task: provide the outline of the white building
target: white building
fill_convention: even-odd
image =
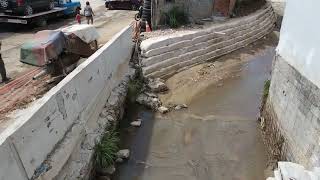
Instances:
[[[291,161],[296,162],[308,167],[320,166],[320,97],[320,25],[319,21],[320,15],[318,11],[320,4],[319,0],[290,0],[287,2],[280,35],[280,41],[277,50],[277,56],[275,59],[273,70],[269,96],[265,109],[265,115],[267,126],[267,131],[270,131],[272,135],[268,144],[281,151],[281,158]],[[277,131],[272,131],[272,129],[277,129]]]

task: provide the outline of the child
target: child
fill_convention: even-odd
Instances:
[[[79,23],[77,24],[81,24],[81,16],[79,12],[76,16],[76,21]]]
[[[77,7],[76,10],[76,21],[79,23],[77,24],[81,24],[81,17],[80,12],[81,8],[79,7]]]
[[[86,5],[86,7],[84,9],[84,14],[87,20],[87,24],[90,24],[90,20],[92,25],[93,23],[93,19],[94,13],[91,7],[89,2],[87,0]]]

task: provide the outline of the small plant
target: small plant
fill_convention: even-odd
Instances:
[[[188,18],[185,12],[181,9],[178,7],[176,6],[172,8],[166,13],[166,23],[172,28],[176,28],[182,25],[187,24],[188,20],[186,19]]]
[[[117,153],[119,149],[118,145],[119,141],[118,133],[114,132],[106,132],[99,143],[96,145],[95,150],[95,161],[96,167],[102,168],[106,168],[113,164],[116,158],[116,153]]]
[[[129,81],[128,86],[128,93],[127,95],[128,99],[131,103],[135,102],[135,101],[141,90],[143,85],[142,81],[138,78],[137,79],[131,80]]]
[[[264,86],[263,95],[263,99],[266,100],[269,94],[270,82],[270,80],[266,80]]]

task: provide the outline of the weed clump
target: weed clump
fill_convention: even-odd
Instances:
[[[95,147],[95,157],[94,155],[96,167],[102,168],[106,168],[114,164],[117,155],[116,155],[119,150],[118,144],[120,140],[119,137],[118,133],[114,131],[110,132],[106,132],[103,136],[101,140]]]
[[[266,100],[269,94],[270,83],[271,81],[270,80],[266,80],[264,86],[263,95],[263,99]]]
[[[166,24],[170,26],[172,28],[177,28],[188,23],[188,17],[184,10],[176,6],[174,6],[166,13],[165,14],[166,20]]]

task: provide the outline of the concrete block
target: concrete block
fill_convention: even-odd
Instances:
[[[161,47],[154,49],[150,50],[143,54],[143,56],[148,57],[156,56],[157,55],[168,52],[180,49],[186,46],[187,45],[189,45],[191,41],[190,40],[186,40],[184,41],[180,41],[172,44],[168,46]]]
[[[194,32],[191,31],[191,32],[180,33],[178,36],[176,35],[161,36],[159,37],[150,38],[146,40],[142,41],[140,46],[143,53],[148,51],[152,49],[155,49],[161,47],[170,46],[168,45],[184,40],[188,40],[190,37],[190,41],[192,39]]]
[[[169,52],[154,56],[147,58],[143,58],[142,60],[142,64],[145,66],[147,66],[155,64],[167,59],[178,56],[184,53],[185,51],[185,49],[182,49],[178,50]]]
[[[144,68],[144,73],[149,76],[150,75],[154,76],[158,74],[164,75],[166,71],[171,74],[172,71],[179,69],[178,67],[185,68],[187,63],[189,67],[192,62],[197,63],[223,55],[247,45],[262,37],[271,30],[273,21],[270,16],[274,14],[270,6],[265,6],[267,7],[247,17],[230,20],[229,22],[216,25],[210,28],[186,35],[182,35],[186,40],[193,36],[192,43],[196,43],[191,46],[186,43],[181,43],[182,46],[179,50],[165,54],[163,60],[160,55],[155,57],[155,59],[151,58],[143,59]],[[181,36],[177,36],[179,37],[166,39],[175,43],[179,40],[181,40]],[[225,36],[219,36],[213,32],[226,32]],[[156,52],[161,54],[161,51]],[[202,56],[199,58],[196,56]]]

